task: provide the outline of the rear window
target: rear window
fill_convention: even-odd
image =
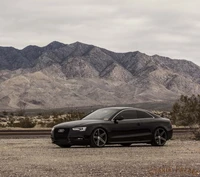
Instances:
[[[136,111],[137,113],[137,118],[153,118],[153,116],[152,115],[142,111]]]

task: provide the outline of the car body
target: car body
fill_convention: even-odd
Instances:
[[[129,146],[133,143],[148,143],[157,146],[163,146],[166,142],[168,140],[172,138],[173,131],[171,123],[169,119],[158,116],[146,110],[129,107],[109,107],[96,110],[85,117],[81,120],[61,123],[57,125],[52,128],[51,135],[52,143],[54,143],[61,147],[69,147],[73,145],[89,145],[92,147],[102,147],[108,144],[120,144],[124,146]]]

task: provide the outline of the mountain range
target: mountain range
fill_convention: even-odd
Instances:
[[[138,51],[123,53],[117,53],[99,47],[78,42],[70,44],[65,44],[55,41],[44,47],[32,46],[28,46],[21,50],[11,47],[0,47],[0,110],[17,109],[24,106],[28,109],[50,109],[68,107],[89,106],[102,105],[106,106],[111,105],[124,105],[136,103],[167,102],[172,102],[178,98],[181,94],[188,95],[200,93],[200,67],[190,61],[173,59],[156,55],[150,56]]]

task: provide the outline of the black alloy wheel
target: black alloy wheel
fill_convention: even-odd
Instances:
[[[166,143],[167,139],[167,134],[165,130],[166,129],[161,128],[157,128],[154,133],[153,139],[151,144],[154,146],[162,146]]]
[[[107,134],[105,130],[101,128],[98,128],[94,130],[91,136],[91,142],[90,146],[93,147],[104,147],[107,142]]]

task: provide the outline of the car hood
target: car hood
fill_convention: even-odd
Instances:
[[[92,124],[100,124],[106,121],[100,120],[76,120],[78,121],[73,121],[61,123],[53,127],[56,128],[69,128],[82,126],[86,126]]]

